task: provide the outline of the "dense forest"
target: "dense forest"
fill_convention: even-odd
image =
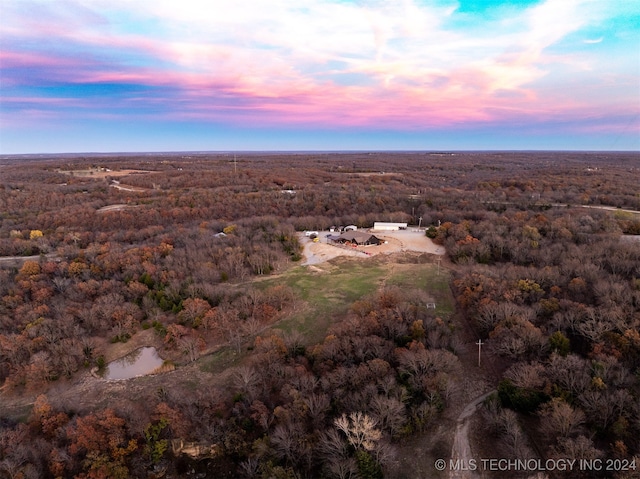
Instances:
[[[464,377],[474,374],[497,390],[483,404],[480,420],[496,456],[618,460],[636,466],[608,471],[549,472],[549,477],[639,477],[640,459],[640,156],[635,153],[419,153],[283,154],[210,154],[0,159],[0,474],[12,478],[240,477],[257,478],[363,478],[404,477],[401,464],[407,442],[433,434],[459,402]],[[302,257],[299,231],[351,224],[368,229],[376,221],[408,222],[446,249],[445,268],[456,310],[449,318],[430,308],[430,296],[418,285],[400,288],[385,284],[357,299],[330,322],[320,339],[300,330],[273,327],[305,306],[305,297],[291,285],[264,281],[299,267]],[[100,397],[97,374],[120,349],[137,341],[151,341],[165,358],[164,373],[123,383],[119,390]],[[72,399],[62,392],[83,386],[89,377],[96,381],[91,402]],[[223,350],[235,359],[208,371],[201,364]],[[484,368],[475,368],[473,342],[479,338],[486,343]],[[194,371],[189,383],[159,379],[181,371]],[[416,269],[428,268],[435,260],[413,256]],[[192,445],[196,454],[182,454],[180,444]],[[451,444],[433,446],[449,454]],[[428,477],[447,477],[433,468]]]

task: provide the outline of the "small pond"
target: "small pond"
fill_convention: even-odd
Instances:
[[[163,359],[158,355],[157,350],[153,347],[143,347],[118,360],[112,362],[107,365],[102,374],[103,378],[109,380],[119,380],[132,378],[149,374],[163,365]]]

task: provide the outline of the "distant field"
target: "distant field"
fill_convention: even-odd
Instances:
[[[112,205],[110,205],[102,207],[97,210],[96,211],[100,213],[116,211],[120,211],[124,210],[128,208],[136,208],[140,206],[140,205],[117,204],[116,204]]]
[[[147,174],[153,172],[149,170],[127,169],[121,170],[109,170],[101,168],[91,168],[89,169],[67,170],[57,169],[56,172],[71,176],[96,178],[100,179],[108,177],[120,177],[132,174]]]
[[[376,172],[362,172],[358,173],[351,173],[355,176],[365,177],[378,176],[403,176],[403,174],[401,173],[396,173]]]

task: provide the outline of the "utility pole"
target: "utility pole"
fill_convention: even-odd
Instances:
[[[234,152],[234,174],[237,175],[237,166],[236,155]]]
[[[476,343],[478,346],[478,367],[480,367],[481,363],[481,349],[483,344],[481,339]]]

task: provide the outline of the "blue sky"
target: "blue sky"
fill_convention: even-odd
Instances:
[[[630,0],[425,1],[413,0],[182,0],[96,0],[60,1],[0,0],[0,153],[226,150],[365,150],[496,149],[639,150],[640,141],[640,3]]]

